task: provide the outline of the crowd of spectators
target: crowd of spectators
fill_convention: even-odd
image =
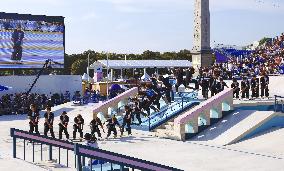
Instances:
[[[49,23],[51,22],[39,21],[21,20],[4,19],[0,19],[0,29],[5,31],[8,30],[13,30],[20,26],[23,31],[31,31],[50,32],[59,32],[63,33],[64,31],[64,25],[61,23],[55,22]]]
[[[203,71],[207,71],[211,70],[211,72],[218,72],[226,78],[232,78],[232,76],[248,76],[252,77],[254,75],[261,75],[262,73],[273,74],[284,74],[284,33],[283,33],[275,38],[268,40],[262,45],[256,48],[251,54],[242,56],[229,56],[228,62],[219,64],[215,63],[212,67],[208,68],[202,68]]]
[[[27,114],[28,110],[29,110],[30,104],[34,104],[39,110],[45,109],[48,106],[52,107],[58,105],[68,102],[77,98],[77,96],[82,96],[75,92],[71,100],[71,98],[70,91],[66,91],[63,95],[63,93],[48,94],[50,95],[45,94],[41,94],[31,93],[27,95],[26,93],[21,93],[9,94],[3,95],[0,99],[0,115],[22,114]]]

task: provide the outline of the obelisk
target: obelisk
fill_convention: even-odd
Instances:
[[[192,54],[192,61],[193,65],[195,68],[206,67],[212,65],[213,59],[212,61],[212,56],[210,44],[210,15],[209,4],[209,0],[195,0],[195,3],[194,8],[195,6],[194,15],[194,36]]]

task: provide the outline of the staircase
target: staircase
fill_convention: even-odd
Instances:
[[[160,126],[156,129],[154,130],[155,132],[155,136],[161,138],[175,140],[179,140],[179,138],[176,134],[174,130],[174,119],[176,118],[174,118],[164,124]],[[186,135],[186,139],[191,139],[195,137],[203,132],[207,130],[211,127],[213,127],[221,120],[225,117],[232,113],[234,111],[225,111],[227,112],[223,112],[223,114],[222,118],[210,118],[211,125],[199,125],[198,128],[199,132],[197,133],[192,134],[188,134]]]
[[[174,128],[174,124],[173,119],[170,121],[166,122],[166,123],[155,130],[155,136],[161,138],[176,140],[179,138],[175,135]]]

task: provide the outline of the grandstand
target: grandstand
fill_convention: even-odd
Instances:
[[[232,70],[237,70],[233,72],[237,75],[243,74],[243,67],[247,70],[251,70],[258,75],[264,71],[268,71],[270,75],[271,74],[284,74],[284,63],[283,59],[284,51],[284,34],[280,34],[282,35],[276,37],[272,39],[268,39],[264,44],[260,45],[254,50],[246,50],[232,46],[217,46],[213,49],[216,59],[216,63],[226,63],[226,69],[231,71]]]

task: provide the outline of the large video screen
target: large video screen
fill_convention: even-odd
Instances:
[[[54,68],[64,68],[65,37],[64,17],[53,17],[34,15],[20,14],[16,14],[0,13],[0,69],[7,68],[41,68],[47,60],[51,60],[52,66]]]

